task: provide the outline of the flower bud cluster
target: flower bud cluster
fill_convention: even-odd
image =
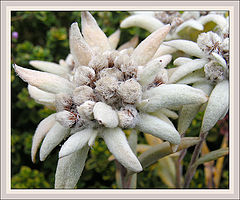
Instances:
[[[205,53],[209,55],[211,55],[213,52],[218,53],[221,51],[221,46],[222,40],[219,35],[211,31],[209,32],[200,34],[197,40],[197,43],[201,50]]]
[[[209,32],[200,34],[197,40],[197,43],[200,48],[206,55],[209,61],[204,67],[205,77],[209,80],[214,83],[219,82],[227,78],[228,78],[229,57],[229,37],[223,37],[227,35],[225,34],[218,34],[211,31]]]
[[[133,49],[129,48],[121,51],[110,50],[103,52],[98,51],[94,49],[92,58],[87,66],[78,66],[71,61],[69,55],[68,60],[69,69],[72,66],[70,81],[74,84],[75,88],[71,94],[60,94],[56,96],[56,105],[58,113],[56,119],[64,126],[74,129],[80,130],[89,126],[96,127],[105,125],[94,118],[94,107],[97,102],[103,102],[109,106],[117,113],[119,126],[123,128],[134,128],[138,118],[138,112],[135,104],[141,100],[143,87],[138,83],[137,78],[138,68],[143,66],[136,66],[130,59]],[[153,84],[152,87],[157,86]]]
[[[204,67],[205,77],[212,82],[219,82],[227,78],[227,74],[225,69],[224,71],[224,69],[221,65],[216,62],[212,60],[211,61],[207,63]]]
[[[185,19],[181,18],[181,14],[177,11],[160,11],[162,12],[157,12],[155,13],[155,17],[165,24],[171,24],[171,30],[175,29],[178,26],[184,22],[184,20]]]

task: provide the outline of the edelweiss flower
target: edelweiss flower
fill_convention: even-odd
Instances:
[[[174,40],[163,43],[166,45],[181,51],[191,56],[197,57],[200,59],[192,59],[188,57],[180,57],[175,60],[174,63],[177,67],[172,69],[172,73],[169,78],[169,83],[193,84],[193,87],[203,90],[206,94],[210,95],[208,103],[201,110],[205,109],[201,130],[200,131],[204,133],[208,132],[216,123],[220,119],[224,118],[224,117],[228,111],[229,105],[229,83],[228,79],[229,75],[229,34],[228,25],[222,30],[218,30],[218,34],[211,31],[206,33],[201,33],[198,38],[196,43],[185,40]],[[193,119],[200,109],[202,107],[198,105],[186,105],[182,107],[179,115],[178,130],[180,134],[184,134]]]
[[[147,11],[149,12],[141,11],[132,12],[133,15],[123,20],[120,26],[122,28],[126,28],[134,26],[137,26],[152,32],[159,28],[164,26],[166,24],[171,24],[171,30],[165,39],[168,40],[181,38],[188,39],[195,38],[199,33],[204,31],[209,30],[209,24],[213,24],[219,26],[223,30],[226,25],[224,18],[225,12],[223,11],[185,11],[181,14],[180,12],[176,11]]]
[[[156,30],[136,47],[136,38],[115,50],[121,32],[116,32],[108,38],[98,26],[95,20],[89,12],[82,12],[82,28],[81,33],[76,22],[71,25],[70,32],[70,54],[66,60],[61,60],[60,65],[42,61],[31,61],[30,64],[44,72],[27,69],[14,65],[15,71],[28,85],[30,96],[40,103],[56,109],[56,112],[40,122],[33,137],[32,150],[32,157],[33,163],[39,146],[43,139],[40,151],[40,160],[44,161],[49,154],[63,139],[67,139],[61,148],[55,179],[55,188],[74,188],[82,172],[89,149],[97,137],[102,137],[114,157],[126,168],[131,171],[138,172],[142,171],[142,166],[128,144],[126,137],[122,129],[133,128],[153,135],[176,145],[180,144],[180,135],[168,118],[166,113],[173,113],[168,109],[174,106],[190,104],[204,104],[207,100],[207,96],[202,91],[183,84],[164,84],[168,76],[165,67],[171,60],[171,55],[157,56],[156,51],[171,28],[167,25]]]

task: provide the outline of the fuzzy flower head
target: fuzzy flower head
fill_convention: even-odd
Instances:
[[[192,87],[200,89],[210,96],[208,102],[205,106],[201,107],[197,105],[187,105],[182,107],[179,117],[178,129],[181,134],[185,133],[191,122],[200,109],[204,111],[204,115],[201,129],[200,132],[207,132],[215,125],[217,121],[225,116],[228,111],[229,107],[229,42],[229,25],[228,18],[221,18],[220,24],[225,24],[225,28],[218,26],[214,33],[211,31],[199,34],[198,38],[196,43],[188,40],[174,40],[166,42],[163,44],[177,51],[179,50],[185,53],[186,57],[179,57],[172,63],[177,67],[173,68],[168,83],[192,84]],[[196,58],[189,58],[194,57]]]
[[[228,35],[223,34],[220,36],[216,33],[215,33],[211,31],[209,32],[200,34],[197,40],[197,43],[200,48],[205,54],[209,61],[204,67],[205,77],[212,82],[219,82],[223,80],[228,78],[229,58],[229,37],[226,36]]]
[[[121,26],[123,28],[129,28],[127,27],[137,26],[152,32],[166,24],[171,24],[171,29],[169,33],[165,39],[168,40],[181,38],[190,39],[195,41],[198,34],[204,31],[204,29],[210,27],[207,27],[210,23],[215,24],[223,30],[225,26],[224,15],[227,14],[223,11],[185,11],[180,13],[179,11],[152,11],[148,12],[142,11],[134,11],[131,16],[122,21]]]
[[[15,65],[15,70],[20,77],[29,84],[29,93],[36,101],[49,107],[54,108],[56,112],[40,122],[33,138],[32,153],[32,160],[35,161],[36,152],[43,139],[40,151],[40,160],[44,161],[49,154],[63,139],[67,139],[60,150],[55,183],[55,188],[74,188],[82,172],[89,148],[93,145],[96,137],[102,137],[110,151],[121,164],[130,171],[139,172],[143,169],[129,145],[126,137],[122,129],[132,128],[151,134],[176,145],[180,144],[180,135],[172,124],[156,116],[164,108],[169,109],[173,106],[189,104],[201,104],[207,101],[206,95],[200,90],[181,84],[164,84],[167,76],[165,67],[171,60],[171,55],[157,56],[156,51],[170,30],[170,25],[159,28],[144,40],[135,48],[136,44],[135,37],[115,50],[120,34],[119,30],[107,38],[95,20],[89,12],[82,12],[82,28],[81,33],[76,22],[71,25],[70,32],[70,53],[66,60],[61,60],[59,64],[40,61],[30,61],[32,66],[45,72],[26,69]]]

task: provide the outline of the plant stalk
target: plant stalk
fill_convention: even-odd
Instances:
[[[131,182],[136,180],[131,180],[135,178],[133,177],[137,175],[135,174],[131,175],[127,174],[127,169],[123,166],[116,160],[115,160],[117,171],[116,177],[117,181],[117,184],[119,188],[126,189],[132,189],[136,187],[136,184],[134,184]]]
[[[208,132],[204,133],[205,132],[201,132],[199,138],[200,136],[200,140],[199,142],[195,147],[190,163],[185,176],[184,188],[189,188],[190,183],[195,173],[197,167],[195,166],[194,165],[194,164],[198,158],[200,154],[202,147],[203,143],[205,140],[208,134]]]
[[[182,150],[178,159],[176,163],[176,188],[180,188],[178,189],[182,188],[181,180],[182,176],[182,161],[186,154],[187,150],[188,149],[183,149],[185,150]]]

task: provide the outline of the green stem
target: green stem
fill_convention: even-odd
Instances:
[[[116,170],[116,176],[117,184],[118,188],[123,189],[135,189],[136,187],[136,178],[137,174],[131,174],[133,175],[127,174],[127,169],[116,160],[115,159],[116,168],[117,172]]]
[[[186,154],[187,150],[188,149],[183,149],[185,150],[182,150],[178,159],[176,163],[176,188],[182,188],[181,180],[182,176],[182,161]]]
[[[156,145],[150,148],[140,155],[138,158],[143,168],[144,169],[158,161],[160,159],[164,157],[174,153],[169,142],[163,142],[163,143]],[[182,151],[180,150],[186,149],[197,144],[199,142],[199,138],[197,137],[185,137],[183,138],[182,138],[178,148],[177,151]],[[135,173],[136,172],[130,171],[129,172],[128,170],[127,175],[131,175]]]
[[[199,138],[200,136],[200,140],[199,142],[195,147],[190,163],[185,176],[184,188],[189,188],[190,183],[195,173],[197,167],[195,166],[194,165],[194,164],[198,158],[200,154],[204,140],[205,140],[208,134],[208,132],[205,133],[201,132]]]

